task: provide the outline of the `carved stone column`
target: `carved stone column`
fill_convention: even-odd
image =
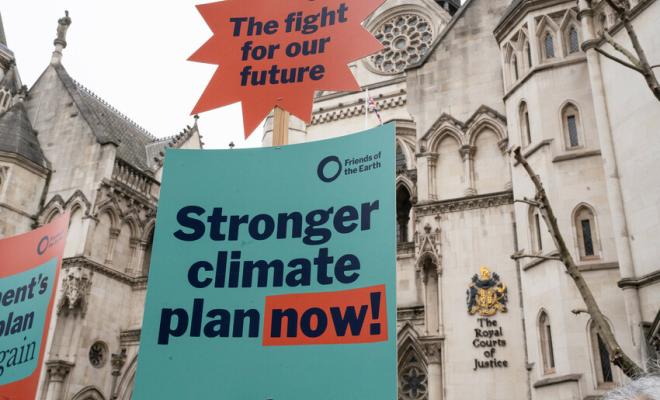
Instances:
[[[440,229],[433,230],[429,223],[424,228],[424,232],[416,234],[417,240],[417,250],[418,258],[416,269],[421,276],[425,321],[425,335],[437,337],[441,334],[442,328],[441,291],[441,284],[440,279],[442,272],[441,266],[440,243]]]
[[[129,264],[125,268],[125,272],[130,275],[133,275],[133,272],[139,272],[141,268],[140,267],[142,256],[142,248],[140,239],[133,238],[130,240],[130,244],[131,254]]]
[[[134,271],[137,276],[143,276],[145,271],[145,254],[149,244],[147,241],[140,240],[136,252],[136,261],[134,265]]]
[[[499,148],[504,158],[507,159],[509,156],[509,138],[505,138],[501,140],[498,143]],[[509,168],[509,179],[505,184],[504,190],[512,190],[513,186],[512,181],[511,167],[511,163],[507,163]]]
[[[428,276],[426,272],[423,267],[418,270],[421,274],[422,282],[422,299],[424,306],[424,335],[429,335],[429,314],[430,316],[429,308],[427,303],[428,297]]]
[[[428,400],[442,400],[443,396],[442,385],[441,351],[441,341],[437,340],[430,340],[422,343],[423,348],[427,361],[428,385]]]
[[[599,44],[594,32],[593,12],[590,1],[584,0],[579,0],[578,4],[580,12],[583,37],[582,49],[586,53],[588,69],[594,103],[596,125],[603,164],[612,231],[615,232],[614,239],[621,278],[635,278],[637,274],[632,253],[631,238],[625,210],[620,176],[618,169],[615,147],[611,122],[608,116],[608,107],[601,65],[601,56],[594,50]],[[640,359],[642,354],[640,339],[642,335],[641,329],[642,317],[639,294],[636,286],[623,287],[623,294],[625,309],[634,349],[633,358]]]
[[[46,400],[64,400],[63,393],[64,381],[74,366],[74,364],[63,360],[55,360],[46,362],[47,377],[48,381],[46,395]]]
[[[436,169],[438,157],[437,153],[427,155],[428,177],[428,198],[431,200],[437,200],[438,198],[436,179]]]
[[[475,188],[474,169],[474,164],[473,160],[476,152],[476,146],[465,145],[460,148],[460,153],[463,161],[464,167],[465,187],[464,194],[467,196],[472,196],[478,194]]]
[[[110,235],[108,248],[105,263],[111,266],[113,262],[114,252],[117,240],[120,234],[120,229],[114,228],[113,227],[110,231]]]

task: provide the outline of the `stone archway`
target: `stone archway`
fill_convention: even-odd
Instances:
[[[88,386],[80,391],[76,395],[72,397],[72,400],[105,400],[105,398],[100,391],[96,388],[92,386]]]
[[[133,392],[136,373],[137,365],[137,356],[132,359],[132,360],[126,369],[118,386],[117,392],[117,400],[131,400]]]

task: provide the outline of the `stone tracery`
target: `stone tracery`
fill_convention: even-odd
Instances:
[[[426,17],[415,13],[398,14],[382,23],[375,29],[374,35],[385,47],[383,51],[370,57],[371,65],[379,72],[389,74],[396,74],[404,71],[406,67],[419,61],[429,50],[434,37],[433,25]]]
[[[399,367],[399,400],[424,400],[428,399],[428,379],[426,369],[422,359],[416,352],[411,345],[401,360]]]

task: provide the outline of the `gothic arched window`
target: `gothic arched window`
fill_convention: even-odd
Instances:
[[[588,207],[583,205],[575,211],[575,221],[576,235],[578,240],[578,244],[581,260],[599,258],[598,252],[597,233],[594,214],[592,210]]]
[[[113,223],[113,218],[109,211],[102,211],[97,215],[96,223],[92,237],[91,242],[95,244],[95,245],[91,247],[91,258],[98,262],[103,263],[111,259],[112,256],[110,252],[110,244],[112,235],[111,232],[114,228]]]
[[[608,388],[613,387],[615,383],[612,365],[610,359],[610,354],[601,335],[597,332],[596,325],[592,322],[589,329],[590,335],[590,339],[592,346],[592,351],[597,383],[599,388]]]
[[[3,88],[0,88],[0,111],[4,111],[8,109],[10,105],[12,98],[11,92],[7,89],[5,87],[1,87]]]
[[[2,195],[3,187],[4,183],[5,185],[6,175],[6,168],[0,168],[0,196]]]
[[[438,267],[430,255],[424,255],[421,261],[423,277],[425,300],[425,311],[427,335],[434,336],[440,334],[440,318],[439,295],[439,278]]]
[[[569,29],[568,38],[568,52],[569,54],[573,54],[579,52],[580,50],[579,35],[577,30],[574,25]]]
[[[519,71],[517,63],[516,51],[511,43],[506,43],[502,50],[505,56],[504,61],[504,66],[503,71],[505,80],[505,84],[512,88],[518,80],[519,76]]]
[[[539,317],[538,323],[539,335],[541,350],[541,355],[544,374],[550,374],[555,372],[555,360],[553,342],[551,326],[549,317],[545,311],[542,311]]]
[[[518,65],[517,58],[514,54],[511,59],[511,66],[513,73],[513,80],[514,82],[518,81],[519,77],[519,69]]]
[[[428,386],[427,371],[420,355],[412,346],[402,352],[403,355],[400,359],[398,375],[399,383],[399,400],[428,400]]]
[[[528,146],[532,141],[531,134],[530,119],[527,105],[524,101],[520,106],[519,111],[519,118],[521,129],[522,142],[523,146]]]
[[[84,213],[81,207],[74,207],[70,215],[69,229],[67,235],[67,239],[64,252],[64,257],[73,257],[80,254],[78,253],[82,251],[80,244],[85,242],[83,223]]]
[[[553,35],[549,32],[547,32],[544,37],[544,54],[546,59],[550,59],[555,58],[555,53],[554,40]]]
[[[530,228],[530,234],[532,249],[535,253],[541,253],[543,250],[543,246],[541,226],[541,217],[539,212],[532,207],[530,210],[529,224]]]
[[[150,268],[150,264],[152,252],[154,234],[153,229],[148,237],[145,247],[143,256],[142,267],[142,272],[141,270],[143,276],[148,276]]]
[[[523,46],[524,51],[526,60],[526,65],[525,65],[527,70],[530,70],[532,66],[532,55],[530,43],[529,41],[528,42],[527,40]]]
[[[112,264],[121,270],[129,270],[132,266],[132,260],[134,251],[133,238],[135,237],[134,230],[134,225],[124,220],[120,226],[116,240],[112,260],[111,258]]]
[[[572,149],[582,147],[580,142],[581,136],[581,123],[578,109],[574,104],[568,103],[562,110],[563,127],[566,146],[568,149]]]

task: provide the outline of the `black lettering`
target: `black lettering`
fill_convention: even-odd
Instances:
[[[166,345],[169,343],[170,337],[180,337],[187,331],[189,318],[185,309],[174,309],[166,308],[161,310],[161,317],[158,340],[158,345]],[[175,322],[175,327],[172,326],[172,322]]]
[[[192,286],[199,289],[205,288],[209,286],[213,280],[212,278],[208,277],[200,281],[200,271],[203,270],[207,272],[213,272],[213,266],[209,263],[204,261],[200,261],[193,264],[190,268],[188,274],[188,280],[191,285]]]
[[[303,313],[301,317],[301,330],[305,336],[312,338],[316,338],[320,336],[324,333],[327,328],[328,319],[327,316],[323,310],[319,308],[310,308]],[[314,329],[312,326],[312,321],[314,318],[316,321],[316,326]]]
[[[206,212],[203,208],[196,206],[188,206],[179,210],[177,214],[177,222],[184,228],[192,229],[193,232],[187,233],[182,230],[175,231],[174,236],[178,239],[184,241],[195,241],[201,239],[205,232],[205,226],[203,222],[192,217],[190,214],[200,216]]]
[[[272,310],[271,329],[270,336],[274,338],[280,338],[282,335],[282,329],[283,319],[286,318],[287,322],[287,337],[297,337],[298,315],[297,311],[294,309],[288,309],[284,310],[278,309]]]
[[[335,265],[335,276],[338,281],[344,284],[349,284],[355,282],[359,278],[360,274],[352,271],[357,271],[361,268],[359,259],[354,255],[348,254],[343,256],[338,259]],[[354,272],[350,274],[346,274],[349,272]]]

